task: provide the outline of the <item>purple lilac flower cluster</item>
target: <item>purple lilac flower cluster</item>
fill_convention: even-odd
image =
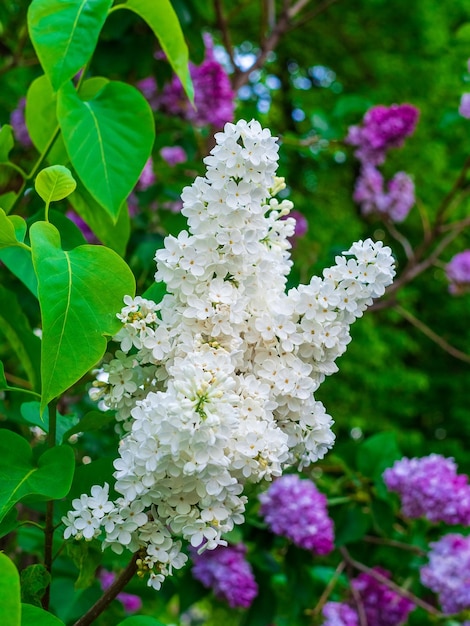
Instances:
[[[384,584],[376,580],[372,575],[366,573],[362,573],[351,583],[358,592],[362,600],[368,624],[376,626],[399,626],[405,623],[409,614],[415,607],[414,603],[407,599],[401,596]],[[390,572],[375,566],[374,571],[389,579],[390,577]]]
[[[462,117],[470,119],[470,93],[464,93],[461,98],[459,109],[459,113]],[[467,63],[468,71],[470,74],[470,58]]]
[[[431,549],[428,555],[429,563],[421,569],[420,576],[422,584],[438,594],[439,601],[443,611],[448,614],[457,613],[470,607],[470,537],[466,537],[459,534],[447,534],[438,541],[430,544]]]
[[[219,546],[212,550],[206,550],[199,555],[195,549],[191,549],[191,557],[193,562],[192,575],[207,588],[212,588],[216,597],[227,602],[231,608],[248,608],[258,593],[258,588],[250,565],[245,558],[246,548],[243,544],[228,546]]]
[[[297,475],[285,475],[274,481],[267,490],[259,496],[261,504],[260,513],[264,518],[270,530],[275,534],[287,537],[296,545],[320,555],[325,555],[333,550],[334,544],[333,522],[328,515],[326,497],[320,492],[312,481],[300,479]]]
[[[324,618],[326,618],[322,626],[358,626],[359,623],[357,611],[345,603],[335,602],[327,602],[323,608],[322,613]]]
[[[397,492],[401,496],[403,514],[412,518],[424,517],[433,522],[443,521],[449,524],[470,524],[470,488],[467,475],[456,474],[457,467],[453,459],[447,458],[437,454],[432,454],[426,457],[409,459],[405,457],[398,461],[384,472],[383,477],[386,485],[389,490]]]
[[[201,65],[197,66],[190,63],[189,67],[195,93],[194,108],[186,97],[181,81],[175,75],[159,94],[155,80],[152,76],[140,81],[137,85],[149,102],[152,108],[162,110],[168,114],[182,117],[197,126],[211,125],[217,128],[222,128],[225,123],[233,121],[235,94],[231,87],[230,80],[225,70],[215,57],[212,39],[207,33],[204,38],[206,50],[205,57]]]
[[[367,622],[371,626],[399,626],[405,623],[409,613],[416,607],[411,601],[401,596],[384,584],[380,582],[371,574],[361,573],[358,577],[352,580],[351,584],[360,596]],[[327,602],[323,609],[323,615],[326,619],[321,626],[358,626],[359,622],[357,610],[347,603]],[[382,568],[376,567],[374,571],[386,578],[390,579],[390,573]]]
[[[446,267],[446,274],[450,283],[449,288],[450,293],[457,295],[467,292],[470,288],[470,250],[466,250],[457,254],[453,257]]]
[[[395,222],[404,221],[415,202],[415,195],[414,184],[410,177],[404,172],[399,172],[390,180],[385,190],[383,176],[376,167],[384,162],[389,149],[402,146],[406,137],[414,132],[419,113],[415,107],[409,104],[395,105],[388,107],[380,105],[372,108],[365,114],[362,126],[350,126],[346,142],[357,147],[355,155],[361,163],[361,171],[356,183],[353,199],[361,206],[361,210],[364,215],[374,213],[387,217]]]

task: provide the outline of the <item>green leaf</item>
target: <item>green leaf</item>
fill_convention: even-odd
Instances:
[[[66,496],[71,486],[75,466],[74,452],[70,446],[58,446],[49,449],[40,456],[36,466],[32,459],[32,449],[26,440],[19,435],[11,431],[3,429],[0,433],[0,522],[12,507],[24,497],[33,495],[48,499],[59,499]]]
[[[158,3],[153,0],[129,0],[121,7],[131,10],[145,20],[156,36],[167,58],[176,74],[180,79],[184,89],[190,101],[194,103],[194,90],[188,66],[188,51],[181,28],[179,21],[170,1],[171,0],[159,0]]]
[[[33,425],[38,426],[47,433],[49,433],[49,417],[47,409],[41,415],[40,410],[40,403],[36,401],[30,402],[22,402],[20,409],[21,415],[26,422]],[[69,437],[64,437],[65,433],[69,430],[77,423],[78,419],[75,415],[62,415],[57,412],[56,421],[56,443],[60,444]]]
[[[9,158],[9,154],[14,145],[13,131],[12,126],[6,124],[1,127],[0,132],[0,163],[8,162]]]
[[[133,86],[120,82],[114,81],[106,84],[92,100],[82,101],[71,84],[64,85],[59,92],[57,113],[67,151],[73,166],[84,185],[97,202],[102,205],[116,222],[123,203],[134,187],[151,153],[155,135],[153,114],[148,103],[142,94]]]
[[[21,596],[22,602],[34,605],[34,606],[41,607],[41,600],[51,580],[51,576],[43,564],[33,564],[22,570],[20,574],[21,586]]]
[[[90,411],[71,428],[64,433],[64,439],[68,439],[72,435],[82,432],[87,432],[100,429],[115,421],[115,415],[113,411]]]
[[[19,523],[18,516],[18,512],[16,508],[12,508],[5,516],[0,523],[0,538],[5,536],[17,528]]]
[[[357,541],[363,538],[371,526],[371,517],[356,506],[347,506],[335,511],[333,516],[335,524],[335,546],[339,547],[343,545]]]
[[[67,554],[78,569],[79,574],[75,584],[75,589],[86,589],[92,585],[96,580],[96,570],[101,565],[103,558],[103,553],[100,547],[94,543],[84,542],[70,542],[66,544]]]
[[[15,246],[23,242],[26,231],[26,222],[19,216],[7,216],[5,212],[0,207],[0,248]]]
[[[8,290],[0,285],[0,334],[4,335],[12,348],[16,353],[25,371],[33,390],[39,390],[40,382],[40,355],[41,341],[33,333],[28,320],[23,312],[14,292]]]
[[[10,191],[0,195],[0,207],[3,208],[6,213],[8,214],[17,198],[17,193],[13,192],[14,191]]]
[[[37,221],[31,226],[30,234],[34,266],[38,279],[43,332],[41,346],[42,397],[41,410],[54,398],[61,394],[88,372],[103,356],[107,343],[105,336],[115,334],[121,325],[115,315],[121,308],[124,295],[135,293],[135,280],[129,268],[115,252],[102,246],[84,245],[69,251],[62,250],[59,231],[51,224]]]
[[[21,613],[20,598],[20,580],[18,572],[13,562],[4,554],[0,552],[0,601],[2,620],[2,626],[20,626]]]
[[[146,616],[133,616],[127,618],[120,622],[117,626],[165,626],[164,623],[152,617]]]
[[[48,206],[50,202],[62,200],[71,194],[76,189],[76,182],[69,169],[61,165],[52,165],[40,171],[35,180],[35,190]]]
[[[159,303],[163,298],[167,292],[166,285],[164,282],[153,282],[145,291],[142,295],[143,298],[154,301],[155,303]]]
[[[54,89],[57,90],[70,79],[89,61],[96,47],[99,35],[105,21],[108,12],[113,0],[54,0],[33,0],[28,10],[28,26],[30,37],[42,66]]]
[[[124,256],[129,238],[130,234],[130,219],[127,204],[123,203],[120,210],[116,224],[103,207],[95,201],[82,184],[79,182],[77,189],[69,198],[71,204],[78,215],[86,222],[93,232],[102,243],[113,250],[117,252],[120,256]]]
[[[65,626],[65,624],[58,618],[54,615],[36,606],[29,604],[21,604],[21,626]]]
[[[376,480],[381,477],[384,470],[392,465],[398,459],[402,456],[397,444],[395,433],[391,432],[385,432],[374,435],[367,439],[359,446],[357,454],[357,466],[360,472],[365,476]]]

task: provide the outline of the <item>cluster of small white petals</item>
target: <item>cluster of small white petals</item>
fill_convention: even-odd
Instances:
[[[243,521],[246,498],[243,494],[244,484],[279,476],[288,464],[303,467],[323,457],[334,442],[331,418],[313,394],[327,375],[336,371],[335,359],[344,352],[350,340],[349,326],[391,282],[395,271],[390,249],[369,240],[357,242],[320,277],[285,293],[287,278],[292,264],[289,251],[295,221],[287,217],[293,203],[271,197],[285,184],[275,176],[279,146],[269,132],[254,121],[226,125],[223,133],[215,134],[216,145],[205,160],[208,172],[182,191],[183,212],[190,230],[166,238],[164,247],[156,252],[156,281],[165,281],[168,292],[159,304],[140,298],[127,297],[119,318],[124,325],[115,338],[121,348],[104,367],[91,395],[115,410],[129,432],[123,437],[115,465],[116,491],[122,496],[100,517],[96,517],[85,495],[65,520],[67,534],[91,538],[104,529],[104,545],[115,549],[145,550],[144,563],[151,573],[150,585],[159,586],[164,575],[184,562],[180,540],[211,549],[224,543],[222,535]]]

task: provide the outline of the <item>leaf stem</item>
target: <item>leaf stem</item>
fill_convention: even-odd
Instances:
[[[122,590],[126,585],[130,581],[137,571],[137,565],[136,563],[140,553],[136,552],[132,557],[131,561],[123,571],[106,590],[98,601],[79,619],[75,622],[73,626],[88,626],[93,623],[96,618],[100,615]]]
[[[51,575],[53,556],[53,548],[54,522],[53,518],[54,514],[54,502],[51,498],[46,505],[45,534],[44,563],[47,570]],[[57,402],[54,400],[48,404],[49,422],[48,445],[50,449],[56,446],[56,422],[57,418],[56,407]],[[48,586],[43,597],[42,604],[44,609],[48,611],[50,598],[50,584]]]

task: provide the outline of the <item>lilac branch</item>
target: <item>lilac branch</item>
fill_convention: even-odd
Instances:
[[[89,626],[109,605],[124,588],[133,577],[137,571],[137,561],[139,557],[139,553],[135,553],[130,562],[120,575],[116,577],[112,584],[107,588],[97,602],[79,619],[75,622],[73,626]]]
[[[409,600],[429,613],[439,618],[445,617],[443,616],[445,615],[433,606],[417,597],[411,592],[403,588],[384,576],[379,572],[371,568],[352,558],[346,548],[342,547],[340,551],[345,561],[352,567],[370,576],[380,583],[386,586],[401,596]]]
[[[332,577],[327,586],[321,595],[316,605],[309,613],[313,615],[318,615],[335,587],[340,575],[345,570],[346,563],[343,559],[338,565]]]

